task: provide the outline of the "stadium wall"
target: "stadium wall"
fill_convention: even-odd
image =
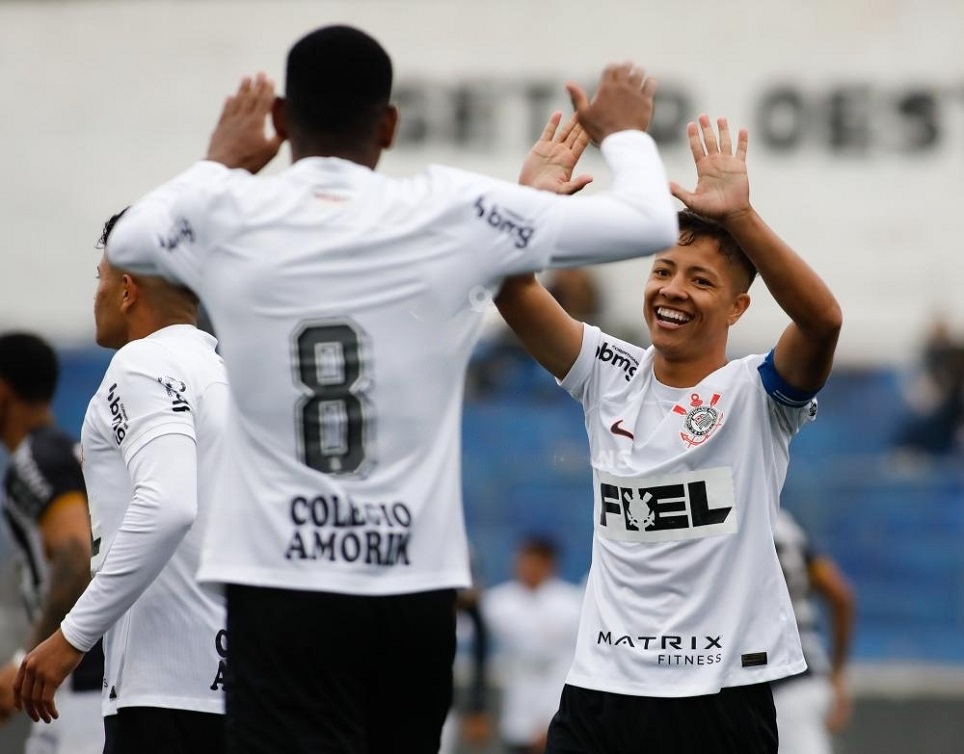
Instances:
[[[916,349],[917,336],[938,309],[964,323],[964,298],[956,294],[964,218],[957,205],[964,167],[964,59],[959,50],[964,4],[942,0],[817,0],[809,3],[690,0],[684,4],[599,0],[591,5],[553,0],[448,0],[348,0],[69,2],[0,2],[0,67],[9,115],[0,121],[0,139],[7,145],[0,208],[7,271],[0,279],[0,324],[38,328],[64,342],[89,343],[96,254],[91,247],[105,218],[203,154],[221,103],[241,75],[262,69],[281,80],[284,53],[296,36],[317,25],[345,21],[368,28],[390,48],[397,67],[397,96],[405,111],[397,149],[385,158],[383,170],[405,175],[434,160],[514,178],[521,159],[550,109],[565,106],[561,83],[570,78],[591,85],[604,63],[629,57],[642,63],[662,81],[653,131],[661,142],[670,177],[690,185],[694,175],[682,128],[700,112],[723,114],[751,131],[750,162],[754,201],[770,221],[827,277],[843,303],[846,320],[839,361],[853,364],[904,363]],[[645,261],[604,268],[606,316],[637,328]],[[768,347],[783,319],[758,283],[755,304],[734,334],[734,348],[745,351]],[[598,156],[590,156],[585,167],[606,182]]]

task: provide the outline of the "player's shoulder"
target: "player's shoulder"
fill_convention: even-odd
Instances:
[[[14,465],[34,464],[42,469],[49,466],[56,467],[79,464],[76,439],[60,428],[54,425],[50,425],[34,430],[18,448],[12,458]]]

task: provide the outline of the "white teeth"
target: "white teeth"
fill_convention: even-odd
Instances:
[[[681,323],[689,322],[692,317],[685,313],[675,310],[663,307],[656,308],[656,313],[659,318]]]

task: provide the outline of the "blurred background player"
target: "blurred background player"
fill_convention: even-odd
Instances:
[[[437,165],[409,179],[388,178],[373,170],[397,132],[398,110],[392,103],[392,60],[378,42],[355,27],[333,26],[314,30],[296,42],[288,53],[284,99],[264,75],[245,80],[224,106],[207,157],[136,203],[114,231],[107,257],[118,266],[179,281],[200,295],[218,332],[231,381],[232,407],[225,494],[207,529],[199,579],[226,583],[232,660],[228,665],[228,744],[244,751],[404,751],[408,754],[435,754],[452,696],[455,590],[470,584],[460,479],[460,427],[465,369],[481,325],[472,294],[495,291],[505,276],[552,266],[569,266],[647,255],[673,242],[677,228],[662,162],[649,134],[655,81],[630,64],[608,67],[591,103],[579,86],[569,86],[589,138],[596,139],[613,172],[612,189],[592,197],[564,197]],[[293,164],[276,176],[255,176],[288,138]],[[538,147],[557,138],[559,117],[549,122]],[[410,693],[406,679],[418,677],[422,692]],[[582,138],[570,128],[559,140]]]
[[[774,539],[778,557],[786,579],[808,668],[803,674],[783,679],[772,684],[780,738],[780,754],[833,754],[831,734],[841,732],[851,717],[851,703],[845,671],[853,634],[855,603],[852,588],[834,560],[829,556],[815,550],[806,532],[789,511],[782,507],[776,520]],[[819,626],[819,614],[813,597],[819,598],[827,606],[830,640],[829,657]]]
[[[15,713],[13,685],[23,655],[54,632],[90,580],[91,536],[87,499],[77,442],[56,425],[51,407],[58,379],[58,360],[52,347],[38,336],[27,333],[0,334],[0,440],[10,455],[4,479],[3,512],[11,537],[18,550],[22,595],[32,627],[20,650],[0,668],[0,723]],[[58,692],[56,700],[62,716],[52,725],[34,724],[26,746],[26,754],[100,754],[104,739],[100,708],[100,695],[103,673],[103,656],[98,643]]]
[[[57,711],[48,694],[103,634],[106,658],[103,691],[107,754],[207,754],[223,750],[226,637],[223,598],[201,588],[196,579],[202,533],[219,483],[221,448],[229,397],[224,365],[215,352],[216,339],[196,328],[198,300],[189,290],[155,277],[131,275],[108,264],[106,253],[100,260],[94,307],[97,344],[116,350],[101,384],[90,401],[83,425],[84,474],[89,492],[94,543],[94,578],[56,632],[29,654],[21,666],[17,688],[24,708],[33,719],[49,720]],[[106,249],[119,214],[106,223],[100,245]]]
[[[500,735],[508,754],[543,754],[549,723],[558,707],[560,697],[573,656],[579,624],[583,590],[557,576],[558,552],[556,544],[545,536],[528,536],[519,544],[515,558],[514,579],[495,586],[482,593],[483,613],[491,632],[502,672],[501,699],[499,725]]]

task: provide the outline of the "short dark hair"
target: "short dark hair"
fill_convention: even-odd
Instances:
[[[59,368],[56,353],[50,344],[39,336],[23,332],[12,332],[0,335],[0,379],[6,382],[18,397],[26,401],[49,403],[53,398],[58,378]]]
[[[553,561],[558,558],[559,550],[558,546],[554,539],[546,535],[540,534],[528,534],[523,537],[519,546],[519,551],[523,553],[535,555]]]
[[[127,211],[130,207],[123,208],[123,209],[109,218],[104,225],[101,235],[96,245],[96,248],[101,249],[106,248],[108,238],[114,227],[119,220]]]
[[[745,285],[742,289],[744,292],[749,289],[757,274],[757,269],[738,243],[726,229],[717,222],[686,209],[678,211],[679,225],[679,245],[687,246],[702,238],[708,238],[715,241],[720,252],[729,262],[738,266],[745,273]]]
[[[374,129],[383,108],[389,104],[393,78],[392,61],[384,49],[373,37],[351,26],[336,25],[316,29],[297,41],[288,53],[286,71],[286,109],[289,125],[307,137],[323,134],[344,138]]]

